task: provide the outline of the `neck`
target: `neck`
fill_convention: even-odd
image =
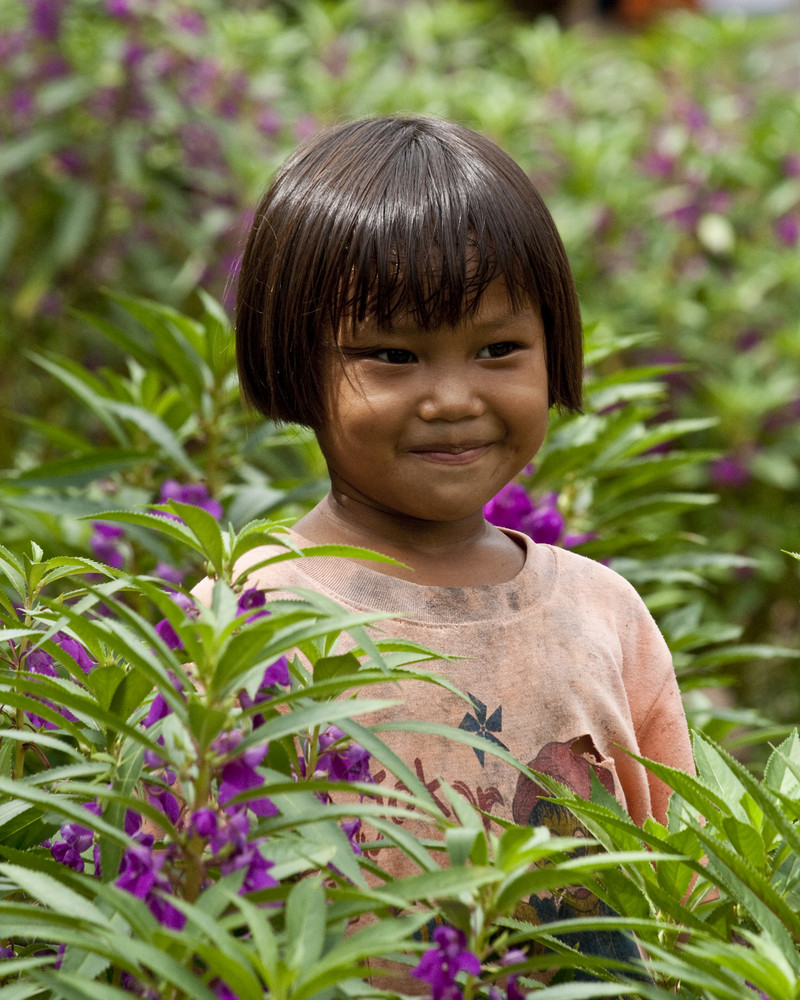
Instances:
[[[436,586],[462,587],[504,582],[516,576],[524,562],[524,553],[511,539],[485,520],[481,510],[469,517],[452,522],[431,522],[389,514],[333,490],[295,526],[303,536],[316,543],[355,545],[375,550],[400,562],[403,566],[369,562],[369,566],[379,572],[425,585]]]

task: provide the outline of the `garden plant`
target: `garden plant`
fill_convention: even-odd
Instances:
[[[365,963],[390,956],[407,964],[433,998],[678,996],[691,1000],[800,997],[800,748],[796,675],[798,510],[800,139],[797,35],[786,16],[749,19],[681,15],[634,35],[519,21],[497,3],[169,3],[164,0],[38,0],[1,4],[0,388],[4,407],[0,460],[0,998],[378,997]],[[671,646],[693,731],[698,775],[660,774],[674,790],[668,825],[634,826],[598,783],[588,802],[548,785],[589,835],[573,840],[495,821],[449,788],[447,819],[417,775],[392,755],[369,720],[373,685],[409,675],[446,686],[437,651],[381,639],[380,622],[351,616],[311,593],[277,603],[235,577],[235,561],[307,509],[325,491],[324,466],[307,431],[254,422],[239,406],[228,309],[246,211],[290,146],[325,121],[392,110],[443,114],[489,133],[531,171],[553,209],[575,269],[586,326],[587,413],[555,417],[537,463],[487,507],[490,519],[612,564],[641,591]],[[645,966],[599,967],[569,943],[594,926],[589,916],[538,927],[519,919],[517,903],[535,893],[579,886],[593,890],[641,944]],[[419,874],[391,880],[374,848],[405,852]],[[208,572],[218,579],[210,607],[200,606],[189,591]],[[502,756],[499,746],[460,729],[445,735]],[[370,761],[394,779],[391,801],[370,779]],[[401,820],[426,816],[431,838],[411,837]],[[341,635],[351,636],[353,653],[336,652]]]

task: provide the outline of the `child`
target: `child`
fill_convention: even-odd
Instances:
[[[545,439],[550,406],[580,411],[582,366],[580,314],[570,268],[552,218],[525,173],[487,138],[458,125],[427,118],[386,117],[351,122],[314,136],[288,160],[258,206],[242,264],[236,318],[238,362],[244,397],[268,418],[313,427],[329,469],[332,490],[289,534],[295,544],[344,543],[375,549],[404,565],[315,557],[254,570],[249,586],[316,589],[351,610],[394,613],[380,630],[462,658],[440,667],[473,705],[421,681],[403,684],[404,704],[385,717],[427,719],[479,733],[540,772],[544,770],[587,797],[593,772],[638,821],[665,818],[669,790],[624,750],[692,771],[688,732],[669,652],[645,606],[626,580],[596,562],[486,523],[482,507],[529,463]],[[386,740],[421,777],[447,816],[451,810],[438,790],[443,779],[481,809],[524,824],[556,812],[533,783],[489,753],[440,738],[394,733]],[[526,904],[533,920],[567,915],[567,903],[533,897]],[[585,900],[575,900],[571,912],[586,911]],[[244,568],[265,557],[257,549]]]

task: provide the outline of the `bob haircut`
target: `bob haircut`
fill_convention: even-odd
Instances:
[[[320,428],[326,418],[324,364],[326,349],[346,323],[355,327],[367,320],[386,330],[401,316],[432,332],[475,315],[487,286],[500,277],[505,281],[513,310],[532,305],[540,310],[545,332],[550,405],[580,413],[582,397],[582,335],[577,295],[565,250],[549,211],[524,171],[489,139],[461,125],[427,117],[378,117],[342,124],[314,135],[287,160],[258,205],[242,261],[236,304],[236,347],[240,381],[245,400],[269,419]]]

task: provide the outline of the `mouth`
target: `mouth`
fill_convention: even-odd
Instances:
[[[451,465],[468,464],[483,456],[488,451],[490,444],[483,442],[466,442],[457,444],[441,442],[422,446],[411,449],[411,454],[428,461]]]

